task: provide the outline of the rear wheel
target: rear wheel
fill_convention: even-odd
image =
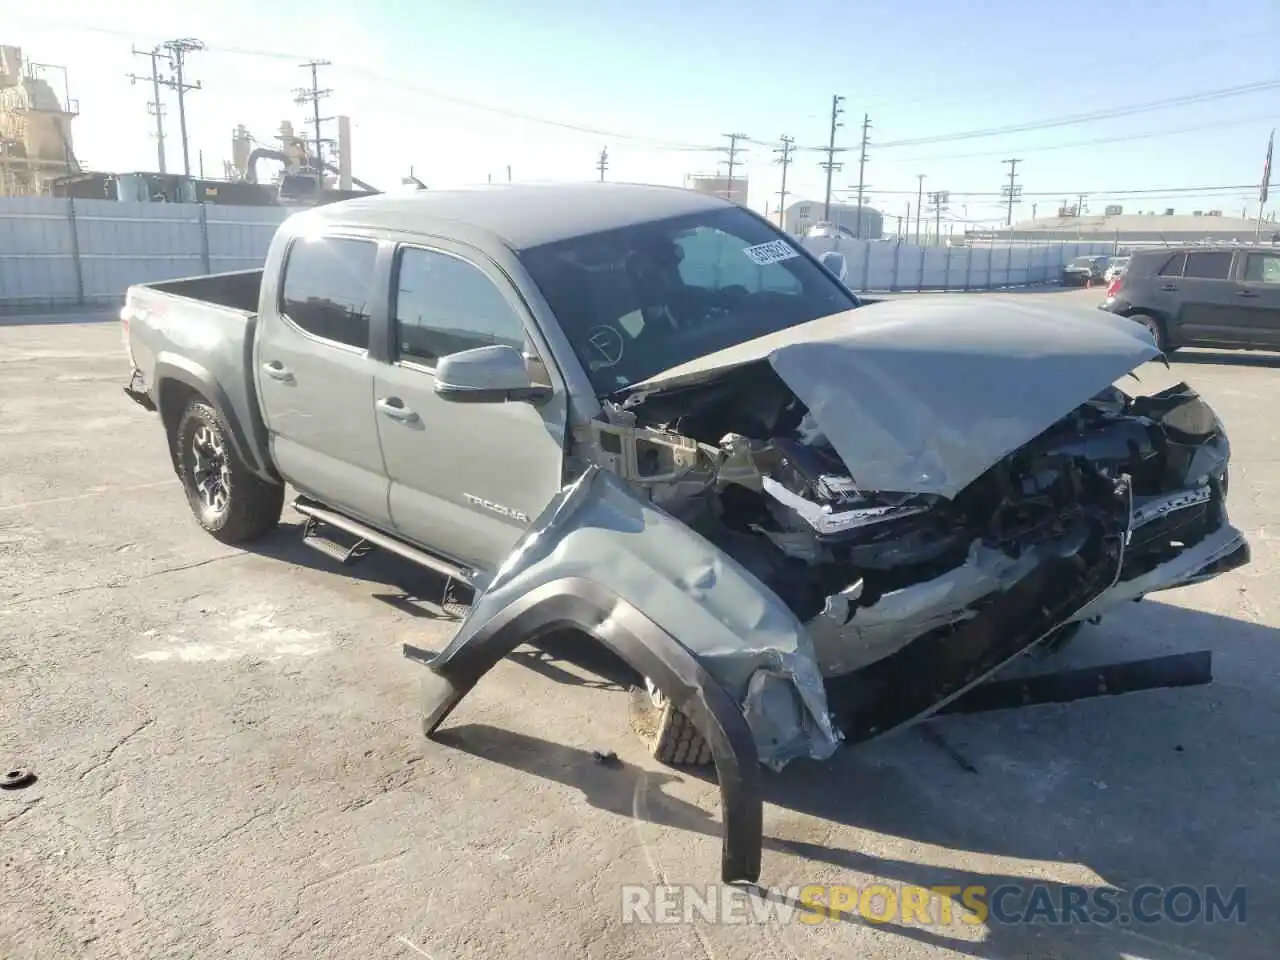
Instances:
[[[175,459],[191,510],[203,528],[217,539],[228,544],[255,540],[278,525],[283,506],[284,486],[263,480],[252,472],[239,457],[229,439],[229,431],[215,409],[197,397],[189,402],[174,431]]]
[[[649,679],[645,678],[644,686],[633,688],[631,692],[630,719],[633,728],[641,738],[651,756],[658,761],[671,766],[696,766],[710,764],[713,759],[710,746],[692,722],[668,700]]]

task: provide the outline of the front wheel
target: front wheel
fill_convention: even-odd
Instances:
[[[229,431],[215,409],[203,400],[193,399],[183,412],[173,437],[179,473],[191,510],[202,527],[217,539],[229,544],[255,540],[278,525],[282,511],[284,490],[282,485],[268,482],[255,475],[239,457],[229,439]]]
[[[709,744],[690,720],[668,700],[650,679],[645,677],[644,686],[631,689],[630,722],[651,756],[660,762],[672,766],[700,766],[712,763],[713,757]]]

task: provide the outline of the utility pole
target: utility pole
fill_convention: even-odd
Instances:
[[[915,241],[916,246],[920,246],[921,216],[921,211],[923,203],[923,182],[926,176],[923,174],[917,174],[918,185],[918,189],[916,213]]]
[[[787,188],[787,174],[794,150],[794,138],[784,134],[780,139],[780,146],[774,149],[774,153],[779,155],[775,162],[781,165],[781,187],[779,193],[779,224],[782,229],[786,229],[785,219]]]
[[[1002,193],[1007,201],[1007,216],[1006,225],[1012,227],[1013,206],[1021,194],[1021,189],[1016,183],[1016,168],[1021,158],[1005,159],[1001,162],[1009,165],[1009,184],[1002,189]]]
[[[720,149],[727,152],[728,158],[727,163],[728,169],[726,195],[725,199],[733,200],[734,181],[733,176],[739,153],[746,152],[738,147],[738,142],[747,138],[747,134],[741,133],[723,134],[729,141],[729,147]]]
[[[596,164],[596,168],[599,172],[599,178],[600,182],[604,182],[605,178],[605,172],[608,167],[608,157],[607,148],[602,148]]]
[[[320,101],[333,93],[331,89],[321,89],[318,80],[318,68],[330,65],[328,60],[312,60],[299,66],[310,71],[311,88],[295,88],[295,103],[301,105],[310,104],[312,108],[313,141],[315,153],[314,164],[317,175],[317,186],[322,191],[324,187],[324,167],[323,151],[324,145],[333,141],[322,136],[322,124],[333,118],[321,118],[320,113]]]
[[[187,91],[202,89],[202,84],[198,81],[194,84],[186,84],[184,72],[186,54],[205,49],[205,45],[197,39],[184,38],[165,42],[161,45],[168,53],[169,64],[174,73],[173,77],[160,80],[160,84],[176,91],[178,108],[180,133],[182,148],[184,175],[189,178],[191,174],[189,158],[189,148],[185,110],[185,95]]]
[[[1084,213],[1086,195],[1080,193],[1077,197],[1076,216],[1078,218],[1082,217]]]
[[[935,240],[939,245],[941,242],[940,220],[941,215],[949,200],[949,191],[938,191],[927,194],[929,201],[934,210],[935,216]]]
[[[163,119],[164,111],[160,96],[161,79],[159,72],[159,61],[163,55],[158,48],[148,51],[142,51],[133,46],[132,55],[148,57],[151,62],[151,71],[150,80],[153,91],[153,100],[147,104],[149,112],[156,117],[156,129],[158,172],[162,174],[166,173],[166,162]],[[129,73],[128,77],[133,85],[139,82],[145,82],[147,78]]]
[[[867,159],[867,149],[869,142],[869,133],[871,126],[869,115],[865,114],[862,126],[862,132],[859,165],[859,174],[857,192],[856,237],[861,240],[862,210],[864,199],[864,172]]]
[[[835,170],[842,169],[843,164],[835,162],[834,157],[836,153],[843,152],[843,148],[835,147],[836,130],[842,125],[837,118],[842,114],[841,104],[845,98],[839,95],[833,95],[832,100],[829,143],[825,151],[827,159],[819,164],[826,172],[826,182],[823,221],[829,223],[832,188],[832,175]]]

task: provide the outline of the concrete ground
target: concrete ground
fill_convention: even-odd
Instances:
[[[1213,685],[931,721],[819,763],[798,762],[767,781],[763,883],[783,888],[811,884],[962,886],[1041,883],[1056,897],[1071,883],[1093,888],[1246,886],[1244,923],[1019,925],[946,919],[936,902],[929,923],[790,922],[624,924],[623,884],[712,884],[718,879],[718,794],[713,783],[651,763],[627,727],[624,691],[608,677],[550,653],[522,649],[485,678],[449,721],[441,743],[420,736],[417,667],[401,658],[403,641],[438,649],[454,626],[413,601],[439,584],[381,555],[348,571],[300,545],[295,515],[253,550],[225,548],[198,530],[169,466],[158,421],[120,393],[126,369],[116,324],[0,320],[0,765],[30,766],[40,779],[24,790],[0,792],[0,955],[7,958],[582,957],[1273,957],[1280,930],[1280,604],[1275,597],[1280,521],[1280,357],[1190,351],[1142,377],[1152,389],[1185,377],[1217,407],[1233,437],[1232,518],[1252,537],[1254,564],[1217,580],[1139,604],[1086,631],[1064,658],[1078,664],[1209,647],[1216,654]],[[617,751],[619,765],[595,763],[593,750]]]

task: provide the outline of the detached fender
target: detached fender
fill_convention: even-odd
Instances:
[[[649,677],[697,728],[711,747],[721,794],[722,818],[722,879],[726,882],[759,880],[762,840],[762,798],[759,762],[751,731],[738,705],[682,645],[640,611],[599,584],[582,578],[570,578],[549,582],[517,598],[473,633],[456,639],[441,654],[425,662],[430,672],[424,683],[424,732],[430,737],[477,681],[516,646],[567,626],[589,634],[642,675]],[[416,651],[408,647],[405,652],[417,659]]]
[[[242,416],[216,377],[206,368],[195,360],[168,351],[157,355],[152,377],[154,400],[164,423],[175,423],[182,413],[181,409],[174,409],[174,402],[166,398],[171,395],[166,389],[166,383],[180,383],[200,394],[217,411],[230,432],[230,440],[237,455],[254,473],[271,482],[279,482],[263,449],[253,441]]]
[[[492,578],[448,647],[438,657],[423,656],[432,674],[426,680],[426,731],[432,733],[481,675],[511,649],[555,628],[574,627],[597,639],[649,679],[696,725],[711,747],[720,778],[725,814],[725,879],[753,879],[759,868],[759,826],[758,765],[778,768],[800,755],[825,760],[838,746],[810,636],[785,604],[750,572],[686,525],[638,496],[617,476],[593,467],[557,495]]]

